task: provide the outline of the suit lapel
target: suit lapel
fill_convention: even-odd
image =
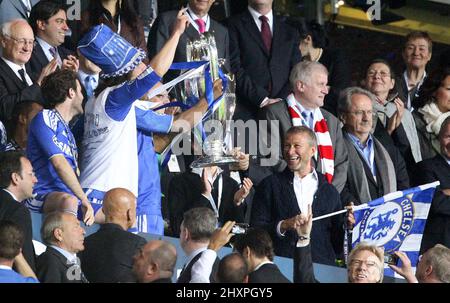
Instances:
[[[253,39],[264,52],[268,57],[270,55],[263,42],[261,34],[257,26],[254,21],[252,16],[248,10],[247,10],[245,14],[243,15],[241,19],[243,24],[243,27],[248,31],[250,35]]]
[[[21,0],[16,0],[14,1],[10,1],[10,2],[18,11],[22,16],[22,17],[27,19],[28,17],[26,13],[24,5]]]
[[[38,43],[36,43],[36,45],[33,50],[33,54],[41,66],[45,67],[49,62],[40,44]]]
[[[19,79],[12,69],[3,61],[5,60],[0,59],[0,69],[2,73],[3,74],[7,76],[4,78],[9,78],[14,84],[16,86],[20,89],[22,89],[26,87],[24,83]]]

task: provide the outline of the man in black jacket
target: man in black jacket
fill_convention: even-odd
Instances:
[[[281,256],[292,257],[295,245],[298,239],[295,229],[299,219],[299,214],[307,211],[308,205],[312,205],[312,212],[315,217],[334,212],[342,209],[339,193],[333,185],[329,184],[323,175],[315,170],[311,163],[317,149],[317,142],[314,132],[306,126],[296,126],[289,129],[286,134],[283,151],[284,158],[288,167],[282,172],[271,175],[262,181],[257,188],[253,203],[250,223],[251,227],[261,227],[267,230],[271,236],[274,243],[275,254]],[[315,222],[312,237],[312,257],[314,262],[332,265],[335,264],[336,255],[342,251],[343,233],[343,217],[338,215]]]
[[[234,249],[243,255],[248,265],[249,272],[248,279],[248,283],[291,283],[281,272],[277,266],[273,261],[274,255],[272,241],[269,234],[263,229],[253,228],[248,230],[245,234],[234,236],[238,238],[233,243]]]
[[[75,214],[67,212],[56,211],[48,214],[45,218],[41,228],[41,236],[47,247],[46,251],[39,256],[36,263],[37,269],[36,273],[40,282],[45,283],[88,283],[81,269],[79,259],[76,254],[84,249],[84,236],[85,232]]]
[[[105,215],[105,222],[97,232],[87,237],[84,244],[85,248],[80,256],[83,271],[90,282],[105,283],[130,282],[136,282],[135,278],[132,272],[133,264],[133,257],[146,242],[144,238],[127,231],[133,226],[136,220],[136,197],[129,191],[122,188],[115,188],[106,192],[103,203],[103,211]]]
[[[0,220],[9,220],[15,223],[21,228],[24,235],[24,244],[22,248],[22,252],[26,260],[32,269],[35,270],[35,254],[32,239],[32,225],[30,213],[26,206],[21,203],[24,200],[32,197],[33,187],[37,182],[37,178],[35,176],[30,162],[22,153],[14,151],[0,153]]]

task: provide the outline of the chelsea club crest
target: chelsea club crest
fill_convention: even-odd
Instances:
[[[372,209],[366,211],[361,221],[360,228],[360,241],[378,245],[379,247],[384,246],[386,253],[397,251],[407,235],[411,232],[414,220],[414,206],[411,200],[411,195],[407,196],[393,201],[389,201]]]

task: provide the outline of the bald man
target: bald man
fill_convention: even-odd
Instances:
[[[177,258],[177,254],[175,246],[165,241],[157,240],[150,241],[142,248],[138,252],[134,257],[133,272],[136,278],[139,283],[172,283],[171,277],[172,277]]]
[[[114,188],[105,193],[103,204],[103,210],[105,217],[105,222],[97,232],[87,237],[84,243],[85,249],[80,256],[83,265],[82,269],[85,275],[90,282],[106,283],[129,282],[137,282],[132,272],[133,262],[133,257],[146,242],[143,238],[127,231],[135,223],[136,213],[136,198],[129,190],[121,188]]]

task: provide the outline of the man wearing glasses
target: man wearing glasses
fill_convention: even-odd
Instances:
[[[397,190],[397,172],[390,156],[388,152],[382,144],[371,134],[374,114],[372,105],[375,101],[374,95],[366,90],[356,87],[351,87],[344,90],[338,103],[338,115],[344,125],[343,130],[344,139],[347,147],[349,161],[346,186],[341,194],[341,198],[344,204],[352,202],[356,205],[368,202],[389,193]]]
[[[40,86],[43,78],[55,70],[56,66],[54,63],[48,65],[38,74],[34,74],[25,66],[30,59],[35,42],[33,32],[31,28],[25,20],[20,19],[16,19],[2,25],[1,34],[1,44],[2,56],[0,62],[0,120],[7,122],[11,117],[14,105],[26,100],[30,100],[42,102],[42,99]]]

